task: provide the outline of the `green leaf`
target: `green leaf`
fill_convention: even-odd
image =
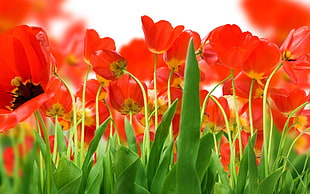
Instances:
[[[89,145],[84,161],[83,160],[82,171],[83,171],[81,183],[79,191],[79,193],[83,193],[85,189],[86,183],[91,167],[92,163],[91,159],[94,153],[97,149],[99,143],[101,139],[103,134],[105,131],[110,120],[110,118],[109,118],[101,124],[96,130],[94,136]]]
[[[281,176],[283,168],[278,168],[278,169],[274,171],[268,176],[263,180],[262,181],[259,185],[258,189],[260,194],[272,194],[274,191],[276,185],[278,181],[280,176]]]
[[[248,172],[249,180],[248,178],[249,184],[249,191],[254,192],[256,193],[258,188],[258,169],[256,165],[256,156],[254,150],[254,145],[253,147],[254,143],[255,145],[256,133],[249,142],[247,148],[248,146],[248,151],[247,149],[248,155],[247,153],[248,161]]]
[[[200,99],[199,92],[200,72],[194,49],[193,40],[191,39],[189,46],[188,51],[185,70],[184,89],[183,93],[180,120],[180,129],[178,138],[177,143],[177,149],[176,178],[176,192],[186,194],[199,193],[201,192],[199,179],[197,174],[196,167],[196,163],[199,149],[200,129]]]
[[[149,186],[151,186],[153,179],[158,167],[162,151],[163,151],[164,144],[167,137],[169,133],[169,129],[172,122],[173,117],[175,113],[177,105],[177,99],[165,113],[162,118],[162,120],[156,131],[155,138],[151,148],[149,159],[149,161],[147,165],[147,172],[148,182]]]
[[[101,158],[92,168],[90,171],[87,181],[86,187],[85,194],[90,194],[99,193],[102,184],[103,174],[103,158]]]
[[[131,125],[127,118],[125,116],[125,131],[127,139],[127,141],[129,148],[135,152],[136,153],[138,153],[137,145],[136,143],[136,139]]]
[[[174,165],[171,170],[166,177],[165,182],[164,180],[164,184],[161,191],[162,194],[176,194],[176,165]]]
[[[82,171],[71,161],[64,156],[62,156],[61,158],[60,156],[58,167],[53,174],[54,180],[55,180],[55,184],[57,188],[58,194],[78,193],[79,188],[81,181]]]
[[[33,180],[34,179],[38,177],[34,177],[33,173],[34,171],[33,166],[34,168],[34,162],[37,155],[37,145],[38,144],[34,143],[33,147],[29,153],[25,156],[26,160],[23,166],[23,175],[21,178],[21,183],[19,186],[17,194],[18,193],[24,193],[22,194],[32,193],[33,191],[31,187]]]
[[[105,130],[106,130],[108,124],[110,120],[110,118],[107,119],[107,120],[96,129],[95,134],[89,145],[87,152],[87,153],[84,160],[82,169],[89,165],[88,164],[94,153],[97,149],[99,143]]]
[[[294,181],[289,171],[284,171],[284,172],[283,176],[282,176],[284,180],[283,181],[283,187],[280,192],[280,194],[282,194],[293,193],[294,183]]]
[[[32,193],[39,194],[43,193],[41,189],[41,185],[40,178],[39,169],[37,164],[36,161],[33,163],[33,167],[32,180],[30,186],[30,190]]]
[[[256,162],[256,158],[253,145],[255,144],[256,137],[256,133],[248,142],[247,146],[245,148],[243,156],[240,162],[239,173],[238,172],[237,182],[236,193],[244,193],[246,189],[250,189],[248,190],[254,193],[258,192],[257,191],[258,183],[258,179]],[[245,188],[248,187],[250,188]]]
[[[56,124],[57,141],[57,144],[59,153],[66,153],[66,149],[67,149],[65,137],[62,129],[59,123],[59,122],[54,123]]]
[[[111,156],[112,158],[112,154],[109,148],[108,150],[103,157],[103,191],[102,193],[115,193],[113,192],[112,192],[114,187],[114,183],[112,167],[112,161]]]
[[[214,144],[213,135],[210,133],[205,134],[200,140],[199,150],[197,159],[197,163],[196,165],[198,176],[201,183],[205,175],[208,169],[209,164],[211,160],[212,148],[213,150]]]
[[[131,150],[130,149],[123,146],[120,146],[118,150],[116,151],[115,160],[115,172],[116,178],[115,189],[115,193],[128,194],[134,193],[135,189],[135,177],[136,179],[137,166],[139,158],[137,154],[136,154]]]
[[[151,193],[154,194],[159,194],[164,184],[165,179],[167,175],[169,172],[169,168],[171,160],[171,157],[173,149],[173,142],[170,143],[170,144],[163,153],[163,155],[162,160],[161,160],[156,172],[154,178],[152,182],[151,189]]]
[[[44,141],[40,134],[38,134],[38,133],[35,129],[34,131],[36,138],[36,142],[37,142],[43,157],[46,162],[46,146]]]
[[[227,194],[231,193],[231,189],[228,185],[220,183],[215,183],[214,188],[214,193],[217,194]]]

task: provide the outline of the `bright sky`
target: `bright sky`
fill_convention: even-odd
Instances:
[[[247,23],[244,19],[243,13],[239,6],[239,0],[152,0],[93,0],[68,0],[64,8],[76,13],[77,17],[88,19],[89,28],[95,29],[103,37],[108,36],[114,39],[117,46],[119,46],[130,41],[133,37],[143,37],[143,33],[141,25],[141,15],[149,15],[155,22],[162,19],[170,22],[173,26],[180,25],[184,25],[186,29],[190,29],[196,31],[203,37],[207,35],[215,27],[229,23],[234,23],[239,25],[242,29],[251,31]]]

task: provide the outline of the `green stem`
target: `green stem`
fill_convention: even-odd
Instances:
[[[77,153],[78,148],[78,144],[77,123],[77,112],[76,108],[75,97],[73,93],[73,92],[68,84],[55,72],[54,71],[55,76],[57,76],[65,86],[69,92],[70,95],[72,100],[72,114],[73,116],[72,121],[73,119],[71,126],[69,134],[69,143],[67,153],[67,157],[70,158],[72,140],[74,138],[75,155],[74,160],[75,161],[77,160],[78,152]]]
[[[252,100],[253,98],[253,90],[255,82],[255,79],[252,79],[249,92],[249,97],[248,106],[249,112],[249,116],[250,130],[251,136],[252,138],[254,134],[254,130],[253,115]]]
[[[158,56],[155,52],[154,54],[154,70],[153,74],[154,88],[154,99],[155,115],[155,130],[157,129],[158,123],[158,104],[157,89],[157,56]]]
[[[201,110],[201,117],[200,122],[201,120],[201,124],[202,126],[202,122],[203,120],[204,114],[208,100],[210,95],[212,95],[212,94],[217,88],[218,87],[221,85],[226,81],[232,77],[232,75],[230,75],[223,80],[217,83],[210,92],[209,91],[207,95],[204,99]]]
[[[96,129],[100,126],[100,122],[99,107],[99,100],[100,94],[104,84],[103,82],[100,82],[100,85],[97,91],[96,96],[95,102],[96,112]]]
[[[268,149],[270,141],[269,143],[267,140],[269,136],[270,138],[270,128],[268,127],[267,107],[267,95],[269,86],[272,78],[277,71],[282,67],[283,63],[280,63],[272,72],[268,78],[265,85],[264,89],[263,98],[263,137],[264,140],[263,147],[265,170],[265,176],[266,178],[269,174],[269,153]]]
[[[285,169],[286,170],[287,161],[288,161],[290,155],[293,148],[295,144],[302,135],[309,131],[310,131],[310,127],[306,129],[299,134],[294,140],[290,146],[290,147],[286,156],[286,161],[285,159],[284,163],[283,167],[284,165],[283,171],[283,173]]]
[[[310,103],[308,102],[306,102],[302,104],[292,111],[288,116],[285,123],[283,128],[282,130],[279,146],[277,153],[277,155],[276,159],[278,159],[277,161],[281,160],[280,159],[280,156],[284,149],[285,142],[287,138],[289,131],[291,128],[292,127],[288,127],[289,123],[289,122],[293,116],[295,116],[297,112],[303,108]]]
[[[237,129],[236,132],[236,136],[238,137],[239,141],[239,150],[240,158],[242,158],[243,153],[243,149],[242,142],[240,122],[239,117],[239,113],[237,99],[235,83],[234,76],[234,69],[231,69],[232,81],[233,98],[235,112],[236,126],[237,124],[236,129]]]
[[[170,108],[171,104],[171,81],[174,71],[174,70],[173,68],[170,72],[168,79],[167,88],[168,105],[168,109]],[[173,129],[172,122],[169,128],[169,137],[172,142],[173,140]]]
[[[236,183],[236,177],[235,154],[235,146],[233,141],[232,138],[229,122],[225,111],[221,104],[220,104],[216,98],[211,95],[210,96],[210,97],[215,103],[219,108],[221,112],[224,119],[225,125],[227,131],[228,139],[230,147],[230,162],[229,169],[231,176],[231,177],[230,181],[233,189]]]
[[[52,191],[52,175],[53,177],[52,170],[51,156],[50,149],[50,144],[49,140],[46,126],[41,115],[39,111],[37,111],[34,113],[36,118],[39,122],[39,126],[40,126],[39,130],[42,129],[45,142],[46,148],[46,162],[45,160],[46,168],[46,190],[47,194],[50,194]]]
[[[144,87],[138,78],[137,78],[132,74],[129,72],[125,70],[122,70],[126,73],[136,81],[140,88],[142,92],[144,103],[145,121],[145,127],[143,140],[142,155],[142,160],[143,164],[147,165],[147,161],[150,153],[150,139],[149,128],[148,111],[147,95],[146,91]]]
[[[79,165],[81,166],[83,165],[84,155],[84,148],[85,130],[85,115],[86,93],[86,89],[88,77],[91,67],[89,64],[87,70],[85,77],[84,84],[83,83],[82,98],[82,118],[81,129],[80,150],[80,154]]]
[[[52,158],[53,162],[56,163],[57,152],[57,148],[58,144],[57,146],[58,138],[57,127],[58,117],[59,116],[55,115],[55,119],[54,132],[54,145],[53,149]]]

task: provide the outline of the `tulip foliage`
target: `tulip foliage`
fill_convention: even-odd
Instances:
[[[185,30],[183,25],[174,27],[166,20],[155,22],[148,16],[141,16],[144,39],[138,37],[118,50],[113,39],[108,37],[101,38],[94,29],[87,29],[82,40],[83,47],[76,46],[76,54],[82,62],[75,66],[81,73],[61,60],[65,55],[57,44],[50,44],[47,34],[42,28],[23,25],[14,27],[0,35],[0,65],[2,70],[0,74],[0,129],[1,134],[0,179],[0,193],[7,193],[139,193],[145,194],[176,193],[310,193],[310,148],[309,70],[310,64],[310,26],[304,26],[291,30],[282,46],[243,30],[239,26],[227,24],[216,28],[203,38],[195,31]]]

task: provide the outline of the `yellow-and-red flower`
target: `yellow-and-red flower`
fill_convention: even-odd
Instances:
[[[100,38],[98,33],[95,30],[91,29],[87,29],[84,41],[84,57],[85,61],[89,62],[91,54],[98,50],[106,49],[109,50],[114,50],[116,49],[114,40],[113,39],[108,37]]]
[[[107,50],[103,49],[105,50],[98,50],[92,54],[91,53],[90,59],[90,63],[92,66],[96,74],[105,79],[108,80],[112,81],[117,79],[121,77],[124,73],[123,69],[124,70],[126,70],[127,66],[127,60],[118,53],[115,51],[111,50]]]
[[[238,25],[233,24],[233,25],[228,24],[223,26],[218,27],[211,31],[208,38],[209,42],[211,46],[215,51],[218,57],[219,62],[224,65],[228,66],[230,68],[235,69],[235,71],[241,70],[241,65],[245,62],[258,42],[258,37],[254,36],[249,32],[242,32]]]
[[[291,30],[289,34],[283,43],[280,48],[282,54],[282,58],[284,65],[283,64],[284,69],[294,83],[296,83],[298,78],[295,74],[295,70],[301,70],[310,69],[310,26],[302,26],[302,27],[295,29]]]
[[[51,68],[52,62],[47,35],[41,28],[23,25],[13,28],[8,32],[0,35],[0,66],[1,70],[0,75],[1,79],[0,84],[0,93],[1,97],[0,104],[0,132],[14,127],[18,123],[24,120],[42,105],[46,100],[52,96],[53,90],[49,88],[49,83],[51,76]]]
[[[133,114],[133,115],[139,112],[144,105],[143,102],[143,97],[141,89],[134,79],[132,79],[128,74],[124,74],[121,78],[115,81],[110,83],[109,90],[109,101],[112,107],[122,114]]]
[[[150,17],[145,15],[141,17],[143,30],[144,31],[145,39],[146,44],[149,50],[153,53],[163,53],[167,51],[171,46],[179,34],[183,31],[184,27],[180,25],[173,28],[171,24],[167,21],[163,20],[161,20],[155,23],[154,22]]]
[[[201,41],[200,36],[197,32],[190,30],[186,30],[181,33],[176,39],[170,48],[164,53],[163,57],[169,68],[172,69],[177,70],[177,68],[185,62],[189,43],[189,39],[193,38],[195,51],[196,49],[197,51],[200,46]]]
[[[246,75],[247,75],[251,78],[256,80],[259,84],[263,85],[262,81],[261,80],[265,78],[269,75],[280,60],[280,51],[277,45],[274,44],[265,39],[261,39],[253,50],[246,61],[242,64],[242,68]]]
[[[72,99],[70,94],[68,90],[64,85],[58,78],[54,77],[53,77],[51,81],[51,84],[55,90],[55,91],[54,95],[41,106],[40,109],[45,115],[53,118],[57,117],[59,118],[70,112],[72,108]]]
[[[277,108],[280,112],[287,116],[298,107],[304,103],[308,102],[309,101],[309,97],[304,90],[296,88],[297,89],[295,89],[291,91],[287,91],[284,89],[272,89],[270,96]],[[299,111],[299,112],[303,110],[303,108]]]

